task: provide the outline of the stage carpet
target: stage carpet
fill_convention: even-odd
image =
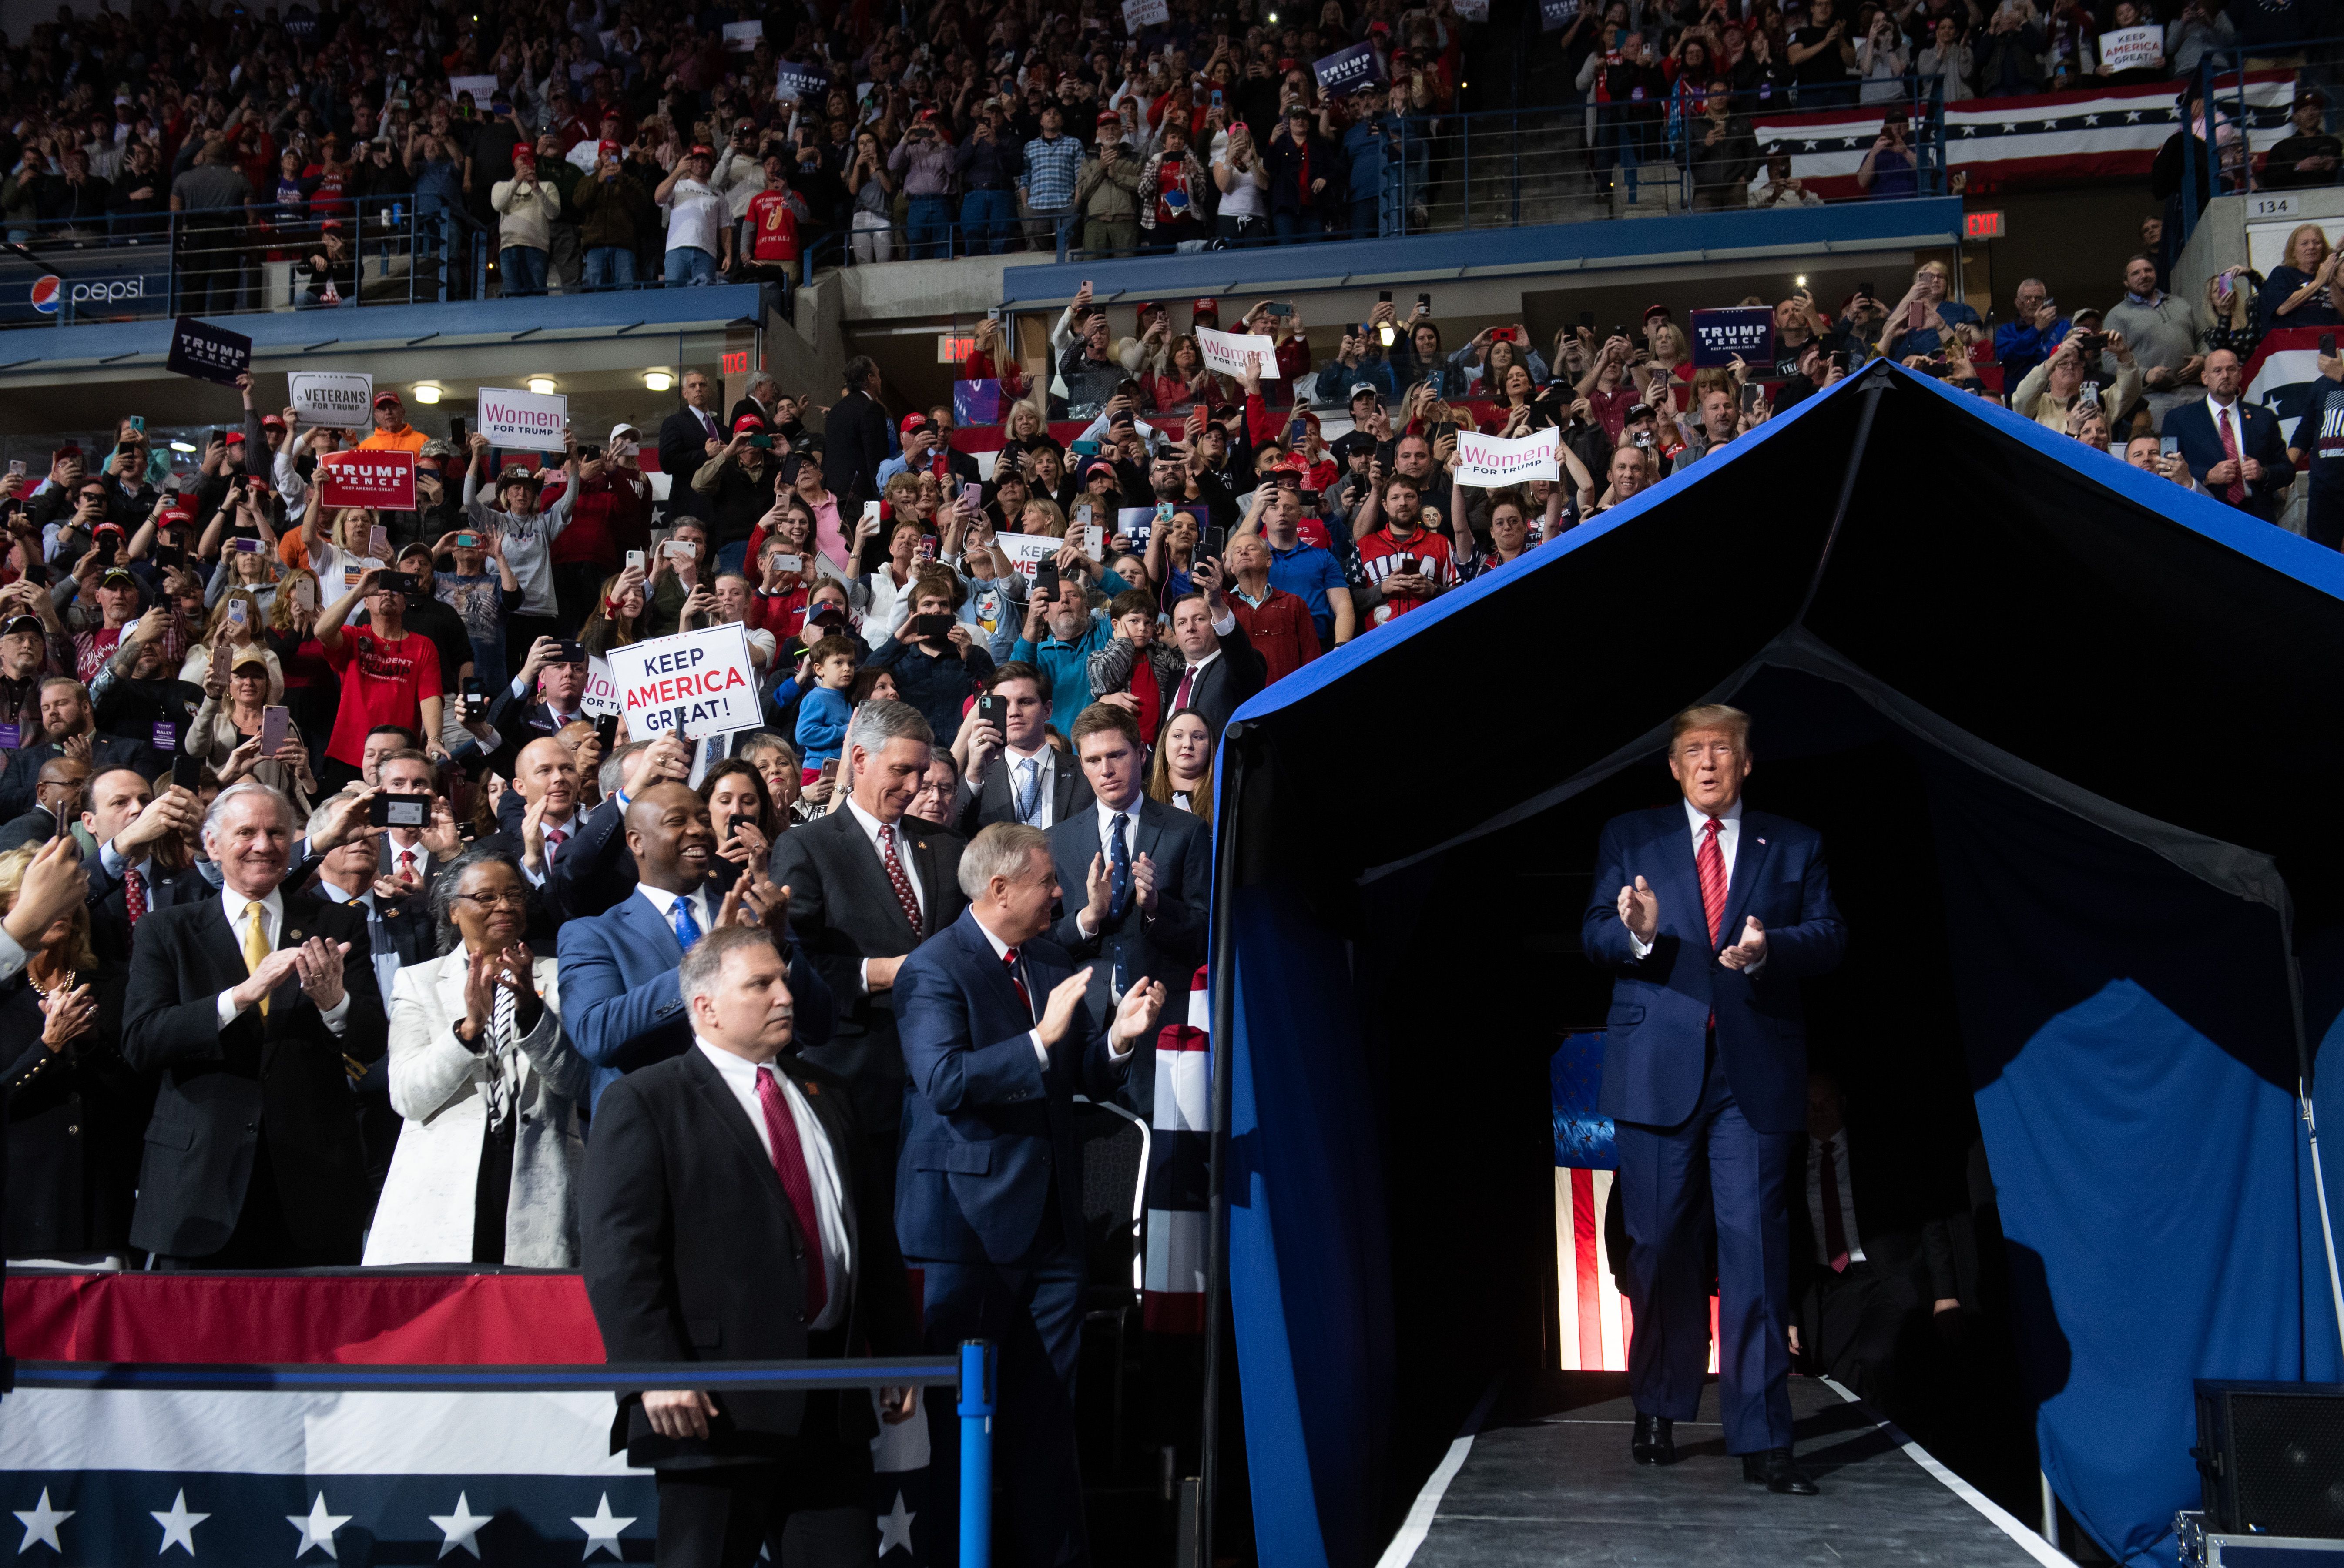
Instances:
[[[1792,1379],[1797,1457],[1822,1489],[1819,1497],[1776,1496],[1743,1481],[1739,1459],[1725,1455],[1713,1379],[1704,1394],[1700,1423],[1677,1423],[1678,1462],[1657,1470],[1635,1466],[1628,1452],[1632,1414],[1624,1373],[1560,1372],[1498,1390],[1426,1486],[1379,1568],[1561,1568],[1564,1565],[1668,1564],[1670,1568],[1829,1568],[1893,1563],[1911,1568],[1997,1568],[2067,1561],[1883,1424],[1873,1411],[1820,1380]]]

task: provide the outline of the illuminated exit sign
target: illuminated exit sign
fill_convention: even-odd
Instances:
[[[966,359],[975,350],[974,335],[940,334],[936,339],[938,363],[957,364]]]
[[[1965,239],[1983,240],[2005,237],[2005,212],[1998,210],[1965,212],[1964,219]]]
[[[749,374],[751,355],[747,349],[735,351],[727,350],[721,353],[721,372],[727,377]]]

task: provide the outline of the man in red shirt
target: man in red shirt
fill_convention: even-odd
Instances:
[[[1246,533],[1230,541],[1226,557],[1234,576],[1229,600],[1232,612],[1266,664],[1265,684],[1274,683],[1319,655],[1321,650],[1308,605],[1298,596],[1270,585],[1271,553],[1258,534]]]
[[[763,160],[764,188],[752,197],[743,217],[743,234],[735,250],[743,280],[761,284],[768,310],[784,309],[787,289],[798,267],[802,250],[801,226],[811,219],[806,203],[788,184],[792,165],[783,143],[769,143]]]
[[[1369,582],[1379,588],[1383,599],[1369,613],[1370,625],[1378,625],[1426,603],[1458,582],[1448,540],[1420,526],[1421,500],[1418,481],[1404,472],[1386,476],[1379,500],[1371,500],[1368,509],[1380,509],[1382,525],[1358,540],[1360,564]]]
[[[450,760],[440,738],[442,680],[437,649],[428,635],[405,630],[406,593],[383,587],[384,570],[369,569],[355,585],[319,612],[315,632],[328,664],[341,676],[340,701],[319,777],[321,789],[331,794],[362,774],[366,735],[379,725],[402,725],[423,735],[423,749],[437,763]],[[366,599],[370,623],[349,629],[344,624],[360,599]]]

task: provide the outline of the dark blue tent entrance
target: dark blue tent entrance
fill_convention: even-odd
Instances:
[[[2329,662],[2344,642],[2344,559],[1902,370],[1879,365],[1532,558],[1311,665],[1241,710],[1223,749],[1217,1022],[1226,1052],[1228,1264],[1259,1559],[1287,1568],[1370,1564],[1491,1376],[1552,1362],[1553,1250],[1546,1058],[1561,1031],[1601,1021],[1606,981],[1577,952],[1596,829],[1608,815],[1673,796],[1660,759],[1671,714],[1700,700],[1732,700],[1756,716],[1753,800],[1822,830],[1852,936],[1848,964],[1810,995],[1813,1044],[1868,1117],[1990,1178],[2004,1241],[1980,1248],[1979,1278],[2014,1326],[2013,1398],[2031,1411],[2042,1467],[2079,1523],[2122,1560],[2171,1560],[2171,1514],[2193,1502],[2191,1379],[2329,1380],[2344,1374],[2330,1249],[2299,1093],[2344,1009],[2344,842],[2328,807],[2344,764]],[[2330,1071],[2314,1097],[2329,1127],[2344,1126],[2344,1075]]]

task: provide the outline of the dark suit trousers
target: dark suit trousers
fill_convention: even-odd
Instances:
[[[838,1443],[795,1440],[773,1460],[659,1470],[656,1561],[664,1568],[750,1568],[765,1546],[775,1568],[854,1568],[871,1563],[874,1533],[868,1460]]]
[[[1629,1291],[1633,1316],[1629,1368],[1635,1408],[1643,1413],[1682,1421],[1695,1417],[1709,1357],[1707,1233],[1713,1214],[1717,1260],[1721,1403],[1728,1452],[1743,1454],[1792,1444],[1792,1416],[1788,1398],[1789,1251],[1786,1189],[1795,1134],[1764,1134],[1752,1128],[1734,1101],[1712,1038],[1699,1107],[1685,1122],[1671,1128],[1619,1121],[1620,1183],[1630,1244]]]
[[[995,1529],[996,1562],[1005,1568],[1054,1568],[1089,1563],[1076,1439],[1075,1390],[1085,1269],[1079,1243],[1066,1237],[1055,1184],[1041,1231],[1025,1261],[1015,1266],[906,1259],[924,1272],[924,1349],[930,1354],[955,1354],[964,1340],[985,1339],[997,1345],[995,1476],[1004,1506]],[[932,1438],[931,1519],[947,1527],[930,1538],[935,1562],[957,1562],[958,1423],[953,1393],[945,1389],[924,1395]]]
[[[202,1256],[156,1254],[151,1268],[163,1272],[254,1270],[278,1270],[294,1268],[349,1264],[350,1259],[305,1257],[296,1246],[282,1205],[265,1134],[254,1146],[253,1164],[238,1219],[227,1242],[217,1252]]]
[[[1820,1270],[1799,1314],[1816,1369],[1835,1378],[1903,1423],[1915,1425],[1913,1396],[1926,1382],[1926,1371],[1935,1353],[1929,1281],[1916,1248],[1900,1249],[1865,1237],[1866,1261],[1852,1262],[1844,1275]],[[1894,1260],[1889,1262],[1868,1255],[1876,1249]]]

